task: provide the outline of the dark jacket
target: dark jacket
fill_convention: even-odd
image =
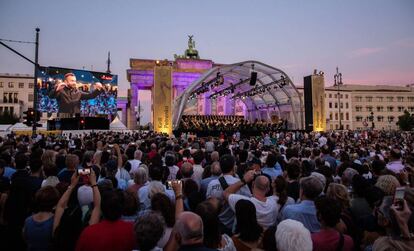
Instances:
[[[91,93],[86,93],[81,91],[77,89],[72,89],[68,87],[65,87],[65,88],[58,92],[57,93],[55,88],[48,94],[52,98],[56,98],[59,106],[59,113],[68,113],[73,114],[80,113],[81,102],[79,101],[83,100],[92,99],[98,96],[98,95],[103,92],[99,90],[95,90]]]

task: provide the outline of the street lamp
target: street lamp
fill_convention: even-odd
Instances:
[[[337,66],[336,69],[336,74],[334,76],[334,86],[338,87],[337,88],[338,103],[339,115],[339,130],[343,130],[341,115],[341,111],[340,94],[340,85],[342,85],[342,73],[339,73],[339,70]]]
[[[376,128],[375,127],[374,120],[374,112],[369,113],[371,114],[370,118],[372,123],[372,129]]]

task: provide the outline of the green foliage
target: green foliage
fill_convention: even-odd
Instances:
[[[405,110],[403,115],[399,116],[398,119],[397,125],[399,126],[401,130],[406,131],[410,131],[414,129],[414,114],[410,115],[410,113],[406,110]]]
[[[2,111],[4,112],[0,113],[0,124],[14,124],[18,122],[19,120],[19,119],[14,113],[10,113],[7,109],[7,111]]]

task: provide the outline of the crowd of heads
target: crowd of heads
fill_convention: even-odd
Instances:
[[[289,132],[283,131],[252,137],[241,134],[222,137],[195,137],[184,133],[178,138],[152,132],[114,132],[108,131],[61,135],[39,135],[35,138],[10,134],[0,139],[0,235],[8,239],[5,250],[21,249],[78,250],[116,247],[115,250],[178,250],[183,247],[198,245],[208,249],[229,250],[412,250],[414,243],[412,235],[414,218],[411,213],[414,207],[414,134],[409,132],[391,131],[347,131],[324,133]],[[243,123],[241,118],[232,117],[233,122]],[[217,119],[212,116],[209,123]]]

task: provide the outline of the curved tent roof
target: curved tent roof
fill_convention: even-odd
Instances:
[[[287,74],[281,70],[257,61],[245,61],[239,63],[217,66],[208,71],[190,85],[181,95],[177,97],[174,103],[174,107],[173,122],[174,128],[178,127],[181,117],[188,106],[191,106],[191,101],[202,95],[211,100],[225,96],[233,100],[240,100],[246,105],[248,118],[252,119],[257,118],[262,118],[260,115],[261,111],[277,110],[279,114],[284,114],[290,123],[289,129],[304,129],[303,112],[303,102],[300,94]],[[250,85],[250,80],[253,72],[257,72],[257,80],[254,86]]]

